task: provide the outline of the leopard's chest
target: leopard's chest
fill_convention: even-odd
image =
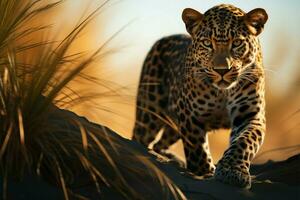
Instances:
[[[230,121],[229,113],[227,107],[227,99],[226,95],[219,91],[215,87],[204,84],[189,84],[185,85],[183,84],[177,88],[173,87],[170,93],[170,99],[172,103],[170,105],[170,113],[174,113],[178,123],[183,120],[182,114],[194,120],[192,123],[196,126],[201,126],[207,131],[223,128],[230,128]]]
[[[213,95],[210,94],[211,91],[202,91],[202,93],[200,93],[196,96],[192,98],[188,98],[187,100],[191,106],[189,108],[191,111],[191,115],[195,117],[198,121],[204,124],[204,129],[208,131],[221,128],[229,128],[230,126],[230,119],[227,107],[227,100],[225,96],[221,94]]]

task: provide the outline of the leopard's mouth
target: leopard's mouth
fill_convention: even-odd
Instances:
[[[236,86],[236,81],[232,82],[229,82],[223,79],[222,79],[219,81],[212,84],[216,87],[216,88],[221,89],[223,90],[232,88],[235,84]]]

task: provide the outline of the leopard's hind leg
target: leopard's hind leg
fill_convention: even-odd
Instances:
[[[173,130],[168,122],[170,118],[168,115],[168,109],[170,105],[169,98],[169,85],[167,79],[169,75],[167,64],[164,63],[164,53],[168,45],[169,41],[165,40],[159,40],[152,48],[148,54],[144,63],[141,75],[138,91],[137,100],[136,117],[135,126],[133,132],[133,140],[137,141],[147,147],[156,137],[160,130],[164,129],[163,135],[156,145],[154,146],[154,150],[159,153],[167,148],[178,140],[179,138],[178,134]]]

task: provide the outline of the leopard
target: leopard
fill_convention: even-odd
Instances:
[[[256,8],[248,12],[229,4],[221,4],[208,9],[204,14],[192,8],[185,8],[181,16],[188,34],[177,34],[163,37],[154,44],[146,57],[141,72],[136,101],[136,118],[134,126],[132,139],[147,147],[157,139],[158,133],[162,135],[152,147],[155,152],[162,153],[179,140],[182,140],[186,162],[186,167],[189,172],[198,176],[209,177],[223,183],[242,188],[250,189],[252,180],[250,173],[250,164],[263,142],[266,130],[265,103],[265,77],[261,45],[258,37],[263,30],[268,18],[267,12],[262,8]],[[230,129],[229,145],[215,166],[209,148],[208,133],[220,129]]]

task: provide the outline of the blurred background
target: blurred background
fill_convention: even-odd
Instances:
[[[101,46],[106,54],[89,69],[86,73],[94,76],[101,80],[101,84],[88,85],[77,82],[71,86],[82,94],[87,91],[94,91],[103,93],[97,99],[69,108],[77,113],[86,117],[90,120],[107,126],[114,130],[124,137],[131,138],[135,116],[135,98],[142,64],[147,52],[155,41],[164,36],[180,33],[186,33],[184,24],[181,19],[181,13],[184,8],[189,7],[196,9],[203,13],[211,7],[224,2],[215,0],[153,0],[149,1],[143,0],[111,0],[105,4],[98,16],[90,24],[73,47],[73,52],[92,52]],[[239,1],[227,0],[226,2],[241,8],[246,12],[258,7],[262,7],[267,11],[269,18],[264,31],[260,36],[264,54],[264,60],[267,83],[267,133],[264,144],[254,162],[263,162],[270,159],[279,160],[300,152],[300,136],[299,132],[300,124],[300,65],[300,44],[299,40],[300,30],[300,1],[294,0],[281,1],[277,0],[247,0]],[[78,21],[105,2],[102,0],[70,0],[64,2],[56,11],[42,19],[52,25],[51,31],[58,37],[67,33]],[[215,162],[219,159],[228,144],[229,131],[223,130],[210,134],[210,146]],[[171,148],[179,155],[183,155],[179,143]]]

